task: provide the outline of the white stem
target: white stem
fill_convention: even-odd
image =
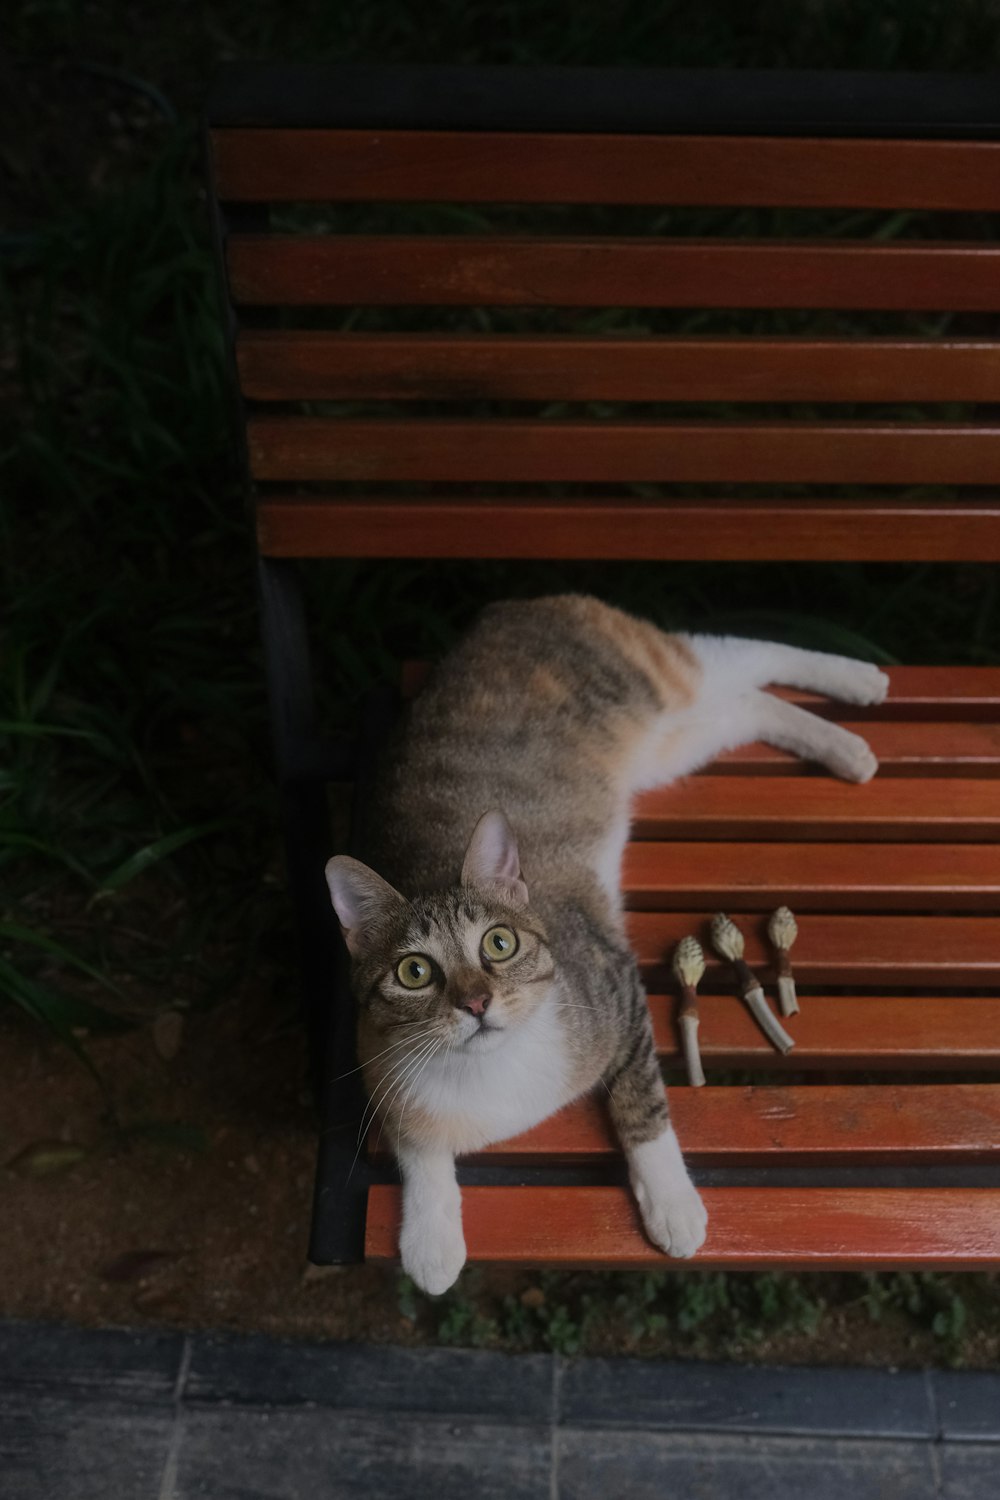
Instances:
[[[686,1014],[679,1017],[680,1038],[690,1086],[696,1087],[705,1086],[705,1077],[702,1065],[697,1035],[699,1026],[699,1018],[692,1014]]]
[[[800,1008],[798,1004],[795,981],[792,976],[779,976],[777,983],[782,1016],[788,1017],[799,1013]]]
[[[775,1047],[785,1055],[794,1047],[794,1040],[785,1030],[768,1005],[763,991],[758,985],[745,992],[744,999],[762,1030]]]

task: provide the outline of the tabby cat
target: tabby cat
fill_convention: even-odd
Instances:
[[[669,1116],[640,975],[625,936],[619,874],[633,794],[691,772],[725,749],[760,740],[818,761],[848,781],[867,782],[878,766],[864,739],[760,689],[776,682],[868,705],[884,698],[888,678],[870,664],[778,644],[694,635],[669,635],[591,597],[567,596],[491,605],[431,678],[389,754],[375,802],[373,869],[347,856],[327,864],[328,887],[349,949],[359,1012],[358,1047],[371,1104],[398,1156],[403,1181],[402,1264],[424,1291],[440,1294],[456,1280],[466,1258],[455,1158],[521,1132],[602,1083],[647,1233],[670,1256],[691,1257],[706,1237],[706,1211],[688,1175]]]

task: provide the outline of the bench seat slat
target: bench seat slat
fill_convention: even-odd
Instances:
[[[786,1060],[765,1039],[744,1004],[733,995],[704,995],[699,998],[700,1016],[699,1045],[706,1068],[835,1069],[946,1071],[981,1068],[995,1070],[1000,1064],[1000,996],[965,996],[803,995],[801,1013],[790,1022],[796,1045]],[[674,994],[653,993],[648,997],[657,1049],[663,1058],[679,1063],[676,1022],[679,1001]]]
[[[953,917],[803,914],[799,920],[799,936],[794,949],[794,970],[801,984],[907,986],[932,985],[939,989],[1000,986],[1000,917]],[[644,971],[663,972],[675,944],[693,929],[703,937],[705,922],[693,923],[690,912],[639,912],[627,913],[626,928],[631,945]],[[747,962],[763,974],[770,972],[771,956],[764,934],[762,913],[729,912],[744,933]],[[706,985],[725,985],[730,971],[711,951],[706,937]]]
[[[941,1267],[954,1271],[989,1268],[1000,1262],[1000,1189],[780,1188],[704,1188],[709,1237],[694,1259],[682,1264],[695,1268],[815,1270],[830,1269],[915,1269]],[[631,1196],[625,1187],[467,1187],[463,1189],[463,1226],[470,1260],[533,1266],[670,1268],[671,1264],[643,1235]],[[390,1262],[398,1257],[400,1190],[393,1186],[376,1186],[369,1190],[365,1258]]]
[[[831,422],[820,423],[740,422],[718,423],[437,419],[332,419],[290,416],[252,418],[247,427],[251,472],[256,479],[387,482],[596,483],[647,482],[913,484],[984,484],[1000,482],[1000,427],[994,425]]]
[[[767,401],[812,402],[995,401],[1000,387],[1000,342],[988,339],[688,338],[438,334],[367,334],[304,330],[245,330],[236,337],[236,356],[244,395],[257,401],[327,399],[609,401]]]
[[[635,804],[633,834],[635,838],[679,840],[706,839],[792,841],[884,840],[891,842],[995,842],[1000,834],[1000,783],[996,778],[954,779],[943,789],[940,779],[916,777],[877,778],[861,787],[824,777],[749,777],[731,776],[696,776],[671,786],[643,793]]]
[[[634,841],[628,845],[623,862],[622,883],[628,906],[634,910],[691,908],[700,911],[734,907],[767,912],[784,902],[797,911],[1000,911],[1000,859],[995,846],[980,844],[929,844],[916,854],[912,845],[883,843],[763,843]]]
[[[1000,561],[1000,504],[994,502],[844,501],[637,500],[632,497],[562,501],[547,498],[439,499],[311,497],[263,495],[257,504],[257,534],[261,554],[269,557],[631,559],[745,561],[749,560],[900,561],[901,546],[910,561]]]
[[[805,308],[868,310],[991,311],[1000,307],[1000,247],[975,243],[737,242],[611,238],[558,239],[496,237],[348,235],[334,238],[233,234],[226,245],[230,292],[236,304],[263,305],[471,306]]]
[[[400,201],[647,204],[821,206],[971,210],[996,208],[1000,202],[1000,149],[994,142],[935,142],[843,140],[545,133],[230,128],[213,130],[211,140],[216,185],[220,198],[241,201]]]
[[[670,1114],[689,1161],[702,1165],[822,1164],[841,1165],[989,1160],[1000,1158],[1000,1084],[932,1085],[809,1085],[785,1088],[776,1083],[768,1086],[731,1086],[670,1089]],[[620,1152],[611,1122],[598,1093],[563,1109],[525,1134],[496,1145],[472,1160],[522,1162],[547,1158],[558,1161],[610,1158]]]

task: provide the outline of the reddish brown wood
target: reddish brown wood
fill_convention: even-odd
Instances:
[[[1000,505],[992,502],[834,501],[762,501],[716,500],[643,502],[627,497],[557,501],[543,497],[472,499],[343,498],[269,495],[258,500],[258,543],[262,555],[280,557],[376,557],[736,560],[1000,561]]]
[[[961,1189],[716,1188],[702,1190],[708,1213],[708,1239],[688,1265],[694,1268],[763,1269],[915,1269],[947,1266],[951,1271],[1000,1268],[1000,1189]],[[463,1226],[470,1260],[536,1266],[670,1266],[670,1262],[643,1236],[634,1202],[626,1188],[468,1187],[463,1190]],[[400,1193],[397,1187],[379,1186],[369,1191],[365,1257],[374,1260],[398,1259]]]
[[[927,844],[916,855],[912,844],[757,842],[668,842],[637,841],[628,845],[623,863],[622,884],[629,907],[636,910],[667,909],[711,910],[731,907],[767,912],[784,903],[797,911],[1000,911],[1000,852],[991,844]]]
[[[877,778],[862,787],[825,778],[694,777],[669,787],[643,794],[636,802],[634,835],[646,839],[805,840],[871,840],[956,843],[994,841],[1000,836],[1000,782],[995,779],[942,781],[919,778]]]
[[[852,915],[803,914],[799,920],[799,935],[794,952],[795,975],[803,985],[876,985],[880,987],[934,986],[937,991],[967,987],[988,987],[1000,984],[1000,917]],[[626,924],[629,939],[642,968],[662,978],[676,942],[693,929],[703,942],[707,965],[705,986],[730,987],[731,969],[711,952],[706,919],[693,924],[691,912],[630,912]],[[772,953],[764,935],[763,914],[732,911],[731,915],[745,935],[747,962],[765,979],[773,975]],[[794,1022],[788,1028],[794,1036]]]
[[[236,341],[237,362],[245,395],[260,400],[376,398],[437,400],[794,401],[996,401],[1000,392],[1000,342],[988,339],[937,341],[928,339],[682,338],[345,333],[307,330],[245,330]]]
[[[984,209],[1000,207],[1000,148],[993,142],[941,142],[533,133],[263,129],[213,130],[211,140],[216,189],[221,198],[246,201],[345,200],[682,204]]]
[[[786,1088],[776,1083],[765,1086],[675,1087],[669,1091],[671,1119],[690,1160],[703,1165],[830,1164],[846,1165],[989,1160],[1000,1157],[1000,1084],[888,1085],[810,1085]],[[621,1153],[606,1109],[596,1094],[567,1107],[524,1134],[492,1147],[473,1160],[518,1162],[597,1159]]]
[[[529,238],[352,235],[329,238],[234,234],[227,243],[227,261],[233,301],[253,305],[440,305],[824,308],[920,310],[994,310],[1000,307],[1000,247],[974,243],[741,242],[640,240],[621,238],[542,240]]]
[[[845,727],[866,737],[879,760],[879,777],[917,775],[924,777],[970,776],[976,778],[1000,775],[1000,724],[967,722],[855,722],[847,721]],[[774,775],[821,775],[818,768],[786,752],[760,743],[723,754],[706,769],[705,774]]]
[[[708,482],[715,483],[984,484],[1000,482],[1000,426],[964,424],[709,422],[489,420],[329,419],[302,417],[261,417],[246,424],[251,468],[255,479],[390,482]]]
[[[749,1068],[771,1071],[817,1069],[951,1072],[962,1069],[996,1069],[1000,1061],[1000,997],[966,996],[803,995],[801,1013],[793,1019],[795,1049],[786,1059],[768,1043],[743,1003],[733,995],[702,995],[699,1000],[701,1019],[699,1046],[710,1081],[713,1069]],[[653,994],[648,998],[658,1050],[666,1059],[678,1059],[676,1020],[679,1001],[674,994]]]
[[[765,1086],[674,1087],[669,1090],[670,1116],[690,1162],[706,1165],[842,1164],[854,1165],[988,1161],[1000,1156],[1000,1084],[938,1085],[815,1085],[784,1087],[776,1083]],[[470,1157],[469,1161],[527,1163],[596,1160],[619,1155],[621,1149],[602,1098],[595,1094],[568,1106],[529,1131]],[[375,1128],[371,1135],[373,1154],[383,1158],[391,1155],[391,1146]]]

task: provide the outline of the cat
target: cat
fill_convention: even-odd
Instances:
[[[404,1187],[400,1252],[404,1269],[424,1292],[440,1294],[455,1281],[466,1259],[455,1158],[525,1130],[602,1083],[646,1232],[667,1255],[689,1258],[705,1240],[706,1211],[684,1163],[670,1119],[640,973],[626,939],[619,875],[633,794],[693,771],[727,748],[760,740],[822,763],[841,778],[864,783],[878,764],[863,738],[760,689],[774,682],[871,705],[886,696],[887,676],[868,663],[767,642],[698,635],[670,635],[594,598],[570,595],[490,605],[431,677],[388,754],[373,805],[372,868],[344,855],[331,859],[326,870],[329,891],[350,955],[359,1013],[358,1046],[373,1117],[379,1116],[397,1155]]]

